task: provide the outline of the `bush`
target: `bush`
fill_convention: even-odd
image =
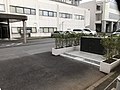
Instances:
[[[104,37],[102,40],[102,44],[105,49],[105,56],[106,60],[109,60],[113,58],[113,55],[115,55],[116,46],[115,42],[116,43],[115,37],[114,39],[113,36],[111,36],[107,38]]]
[[[73,33],[66,33],[62,34],[56,34],[53,36],[55,39],[55,45],[56,49],[63,48],[63,47],[67,47],[76,46],[80,44],[80,39],[82,35],[83,37],[83,34],[77,33],[79,34]]]

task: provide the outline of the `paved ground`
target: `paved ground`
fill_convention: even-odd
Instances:
[[[44,52],[51,51],[51,48],[54,47],[54,39],[48,38],[44,39],[32,40],[28,40],[30,41],[26,44],[18,46],[12,46],[5,48],[0,48],[0,60],[12,59],[21,57],[26,56],[32,55],[35,54]]]
[[[113,71],[114,73],[115,71],[115,73],[102,83],[95,88],[94,90],[105,90],[103,89],[107,90],[111,90],[112,88],[116,88],[116,79],[120,74],[120,66],[116,67]]]
[[[0,61],[0,86],[2,89],[3,90],[83,90],[89,86],[90,85],[97,81],[105,75],[99,71],[97,67],[84,63],[70,59],[61,57],[60,56],[56,57],[52,55],[51,56],[51,52],[46,52],[44,53],[39,54],[23,57],[21,58],[8,60],[4,60]]]
[[[96,54],[82,51],[73,51],[71,52],[67,52],[67,53],[72,55],[75,56],[82,58],[84,58],[96,61],[103,61],[104,57],[101,55]]]
[[[19,39],[20,40],[0,40],[0,49],[3,48],[15,47],[19,46],[23,46],[34,45],[39,44],[50,43],[54,42],[54,39],[52,38],[29,38],[28,40],[27,38],[27,43],[25,44],[24,45],[23,40]]]

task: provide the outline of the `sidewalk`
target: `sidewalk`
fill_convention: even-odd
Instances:
[[[120,74],[120,66],[116,67],[118,68],[115,68],[113,72],[112,72],[102,79],[101,78],[101,82],[99,82],[100,80],[94,84],[92,85],[88,88],[85,90],[90,90],[90,88],[93,88],[91,90],[110,90],[114,88],[116,88],[116,79]],[[96,86],[94,85],[97,84]]]

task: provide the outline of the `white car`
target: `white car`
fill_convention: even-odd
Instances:
[[[111,34],[115,35],[118,35],[119,37],[120,33],[120,29],[117,30]]]
[[[90,28],[85,28],[84,30],[83,28],[83,33],[88,35],[93,34],[91,35],[96,35],[98,33],[96,31],[92,30],[88,29]]]
[[[73,29],[73,32],[78,33],[83,33],[83,29]]]

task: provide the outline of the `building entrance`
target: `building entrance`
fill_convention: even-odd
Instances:
[[[10,32],[9,25],[5,24],[0,24],[0,37],[1,39],[10,38]]]
[[[10,38],[11,40],[11,36],[9,35],[11,35],[9,25],[11,23],[18,22],[22,21],[23,23],[23,41],[25,44],[27,39],[26,38],[26,22],[25,21],[27,20],[27,16],[23,15],[9,14],[4,13],[0,13],[0,38],[3,38],[1,39],[6,38]]]

